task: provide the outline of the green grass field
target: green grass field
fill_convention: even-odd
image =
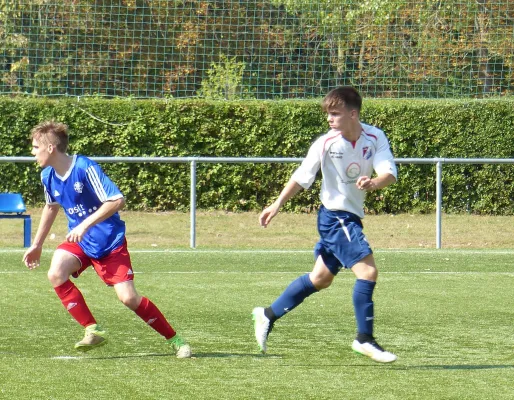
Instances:
[[[46,250],[41,268],[30,272],[21,264],[22,249],[0,249],[1,320],[0,325],[0,399],[9,399],[311,399],[514,399],[514,333],[513,324],[514,294],[513,250],[376,250],[380,276],[375,294],[376,334],[380,343],[400,357],[395,364],[382,365],[353,353],[350,348],[355,332],[351,295],[354,278],[350,271],[341,272],[332,287],[310,297],[301,306],[278,322],[270,336],[268,355],[260,355],[254,342],[251,311],[254,306],[266,306],[297,276],[312,269],[311,251],[198,250],[194,251],[132,251],[137,289],[156,303],[174,326],[193,345],[194,359],[177,360],[159,336],[117,300],[112,288],[105,287],[93,271],[86,272],[77,282],[97,319],[108,331],[110,344],[85,354],[76,353],[72,346],[83,334],[82,328],[71,319],[58,300],[46,278],[51,252]]]

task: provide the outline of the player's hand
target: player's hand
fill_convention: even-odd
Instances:
[[[40,263],[40,259],[42,251],[42,247],[35,246],[31,246],[24,254],[22,261],[23,261],[26,266],[27,267],[31,270],[36,268],[39,267]]]
[[[262,212],[259,217],[259,222],[262,227],[266,228],[267,226],[271,221],[278,213],[279,209],[279,207],[274,203],[262,211]]]
[[[81,225],[78,225],[69,232],[66,236],[66,240],[69,242],[77,243],[81,241],[86,233],[88,229],[84,229]]]
[[[376,190],[377,188],[375,184],[372,180],[372,179],[367,176],[362,176],[357,179],[356,185],[358,189],[368,191]]]

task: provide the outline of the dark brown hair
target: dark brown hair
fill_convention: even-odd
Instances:
[[[323,100],[322,105],[323,112],[327,112],[333,108],[342,106],[348,109],[355,109],[360,112],[362,105],[362,99],[358,91],[354,88],[350,86],[342,86],[332,90],[327,94]]]

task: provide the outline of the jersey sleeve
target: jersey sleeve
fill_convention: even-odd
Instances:
[[[58,204],[58,203],[55,199],[49,187],[49,174],[47,170],[43,170],[41,174],[41,179],[44,191],[45,202],[47,205]]]
[[[109,178],[98,164],[90,164],[86,169],[85,177],[87,182],[90,186],[98,198],[102,203],[109,201],[115,200],[123,197],[123,195],[119,189]]]
[[[320,168],[321,164],[321,158],[322,150],[321,152],[322,141],[318,138],[311,146],[306,157],[304,159],[301,164],[292,175],[291,179],[296,182],[305,189],[307,189],[311,186],[315,179],[316,175]]]
[[[373,167],[378,175],[390,174],[397,178],[397,170],[393,155],[391,151],[389,143],[386,136],[382,131],[382,134],[378,135],[377,148],[376,154],[373,161]]]

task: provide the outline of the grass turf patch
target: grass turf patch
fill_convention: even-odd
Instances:
[[[45,252],[40,269],[29,271],[21,264],[21,251],[0,251],[0,274],[2,319],[0,323],[0,360],[2,367],[0,398],[35,399],[192,399],[294,399],[508,399],[514,397],[511,380],[514,369],[514,354],[508,350],[513,339],[511,324],[514,286],[508,252],[443,250],[403,251],[375,251],[380,273],[375,295],[376,335],[380,343],[399,357],[395,364],[381,365],[353,353],[350,348],[355,332],[351,295],[354,279],[352,272],[342,271],[331,287],[312,296],[290,314],[278,321],[270,337],[268,354],[263,356],[257,353],[250,313],[253,307],[269,305],[295,277],[311,269],[313,260],[310,252],[197,251],[173,252],[132,252],[136,286],[141,294],[153,300],[174,326],[193,345],[194,359],[177,360],[161,337],[118,301],[112,288],[106,287],[91,269],[76,281],[98,321],[108,332],[110,344],[85,354],[75,352],[72,345],[82,337],[83,331],[66,313],[46,278],[51,252]]]

